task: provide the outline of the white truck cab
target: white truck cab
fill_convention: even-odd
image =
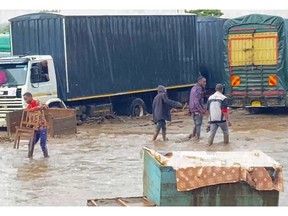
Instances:
[[[57,91],[57,83],[54,65],[52,57],[48,55],[44,55],[38,56],[16,56],[6,57],[0,58],[0,127],[6,127],[6,113],[21,109],[26,108],[27,105],[23,99],[23,94],[26,92],[30,92],[33,96],[33,98],[42,102],[50,107],[67,108],[62,100],[58,98]],[[43,60],[47,60],[48,64],[48,79],[43,79],[39,65]]]

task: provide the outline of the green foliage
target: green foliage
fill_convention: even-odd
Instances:
[[[195,14],[198,16],[212,16],[219,17],[223,15],[223,12],[222,14],[221,10],[185,10],[186,13],[190,13]]]
[[[40,13],[59,13],[62,11],[60,10],[41,10]]]
[[[0,29],[0,34],[9,34],[10,32],[10,27],[8,23],[7,25],[6,25],[1,28]]]

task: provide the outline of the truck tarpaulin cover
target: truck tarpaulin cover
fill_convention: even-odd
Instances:
[[[227,20],[224,25],[224,47],[225,45],[224,54],[225,76],[226,93],[231,92],[230,73],[230,67],[231,62],[229,62],[229,35],[234,34],[251,34],[259,32],[261,33],[270,32],[274,29],[277,33],[278,38],[277,39],[278,45],[277,56],[275,60],[275,66],[276,74],[278,79],[278,83],[277,90],[286,90],[286,83],[287,51],[287,21],[280,17],[276,16],[265,15],[259,14],[253,14],[241,17]],[[245,66],[243,64],[243,69]]]
[[[207,80],[206,88],[214,89],[216,84],[225,82],[223,77],[224,71],[224,58],[223,54],[224,50],[223,39],[223,25],[227,19],[220,18],[214,17],[197,17],[197,39],[199,48],[198,50],[199,54],[200,72]]]
[[[33,54],[50,54],[54,59],[58,84],[58,94],[63,100],[114,94],[155,88],[160,84],[166,86],[174,86],[194,83],[199,75],[198,68],[196,33],[196,15],[173,15],[101,16],[64,16],[56,14],[41,13],[21,16],[11,19],[13,50],[15,54],[22,54],[26,52]]]

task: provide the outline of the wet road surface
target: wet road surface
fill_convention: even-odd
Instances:
[[[6,136],[5,132],[1,132],[0,149],[0,206],[86,206],[87,199],[92,199],[137,196],[142,196],[143,192],[142,178],[143,168],[142,147],[147,146],[156,150],[229,151],[238,151],[261,150],[284,166],[284,192],[280,192],[279,206],[288,206],[288,198],[287,185],[288,173],[286,169],[288,162],[287,156],[288,148],[287,129],[288,114],[274,115],[246,115],[242,112],[235,111],[232,115],[231,142],[228,146],[223,144],[221,130],[218,131],[213,145],[209,147],[206,143],[208,134],[205,132],[206,120],[202,128],[202,138],[198,144],[191,141],[180,141],[190,133],[193,123],[189,116],[178,114],[173,115],[173,123],[168,126],[167,132],[169,141],[165,142],[158,140],[152,143],[151,139],[154,127],[149,119],[128,119],[124,122],[105,123],[98,125],[78,126],[78,133],[74,136],[49,138],[48,143],[50,158],[44,159],[39,144],[36,145],[33,159],[27,159],[27,145],[21,144],[19,150],[13,149],[13,142]]]

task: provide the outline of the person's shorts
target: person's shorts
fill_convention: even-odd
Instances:
[[[161,131],[166,130],[166,121],[164,120],[159,120],[156,124],[156,132],[160,132],[161,128],[163,130]]]

